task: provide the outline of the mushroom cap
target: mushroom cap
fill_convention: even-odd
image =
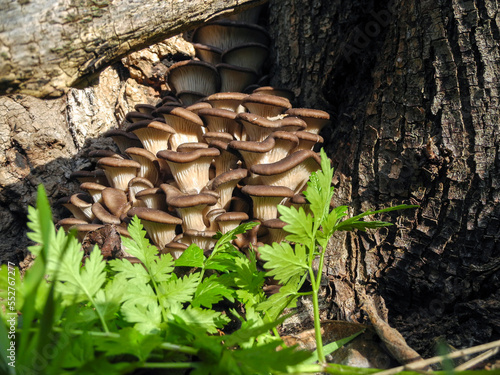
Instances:
[[[130,217],[136,216],[140,219],[163,224],[167,224],[178,225],[182,224],[182,219],[171,215],[163,211],[159,210],[152,209],[144,207],[135,207],[130,209],[126,214]]]
[[[194,43],[200,43],[216,47],[222,50],[226,50],[242,44],[255,42],[266,45],[270,45],[270,36],[266,29],[255,24],[236,22],[237,21],[221,20],[205,24],[197,28],[194,32],[192,38]]]
[[[260,94],[273,95],[283,97],[287,99],[292,103],[295,99],[295,95],[293,91],[285,88],[280,88],[269,86],[263,86],[257,88],[253,90],[253,94]]]
[[[293,197],[294,193],[290,188],[282,186],[255,185],[245,185],[241,190],[242,192],[251,196],[262,197],[285,197],[289,198]]]
[[[106,187],[104,185],[92,182],[85,182],[81,184],[80,185],[80,189],[83,190],[87,190],[92,197],[93,201],[96,202],[100,202],[102,199],[102,192]]]
[[[70,202],[77,207],[82,208],[86,208],[91,206],[93,201],[91,196],[89,194],[83,193],[75,193],[77,194],[73,194],[70,198]]]
[[[92,211],[97,219],[101,221],[104,224],[114,224],[119,225],[121,222],[120,218],[112,214],[107,210],[105,209],[103,205],[97,202],[92,205]]]
[[[207,109],[203,109],[198,112],[198,114],[203,120],[209,132],[223,132],[232,134],[240,132],[241,125],[235,121],[236,113],[228,110],[216,108],[211,108]]]
[[[244,128],[246,135],[248,141],[253,141],[260,142],[264,140],[273,132],[281,129],[281,121],[272,121],[262,116],[256,114],[248,113],[242,112],[244,113],[240,113],[236,116],[236,120],[242,124]]]
[[[217,203],[217,198],[209,194],[205,194],[197,194],[191,195],[183,194],[175,196],[169,196],[167,193],[167,204],[175,208],[185,208],[197,206],[202,205],[213,205]]]
[[[267,164],[263,164],[255,165],[250,168],[251,172],[261,175],[268,176],[276,174],[283,173],[287,171],[301,163],[308,158],[313,158],[320,166],[321,160],[317,153],[309,150],[300,150],[295,152],[278,162]]]
[[[97,159],[105,157],[112,157],[120,159],[124,159],[124,156],[111,150],[106,150],[103,149],[99,150],[94,150],[89,152],[88,155],[89,158],[97,158]]]
[[[259,72],[269,55],[269,48],[265,45],[258,43],[247,43],[245,44],[239,45],[225,51],[221,56],[222,62],[240,67],[251,69],[257,72]]]
[[[207,108],[212,108],[212,106],[207,102],[202,101],[195,103],[184,108],[187,110],[196,114],[198,114],[199,110]]]
[[[177,163],[190,163],[195,161],[200,158],[205,157],[215,157],[220,155],[220,151],[215,148],[207,148],[203,149],[196,149],[192,151],[188,152],[179,152],[171,150],[164,150],[157,153],[157,157],[164,159],[170,162]]]
[[[88,224],[87,221],[73,217],[68,217],[70,218],[65,218],[60,220],[56,223],[56,227],[61,227],[66,231],[68,231],[70,227],[80,224]]]
[[[317,144],[321,144],[324,143],[324,139],[320,135],[305,131],[298,131],[294,133],[297,137],[299,140],[299,145],[297,146],[297,150],[301,149],[305,149],[312,150]]]
[[[197,92],[205,96],[212,94],[218,91],[220,84],[220,79],[217,70],[210,64],[202,61],[192,60],[185,60],[174,64],[169,69],[167,75],[167,83],[178,93],[184,91],[188,91]]]
[[[209,103],[213,108],[217,108],[229,110],[235,112],[237,112],[239,106],[244,98],[248,95],[240,92],[219,92],[221,93],[216,93],[209,96],[202,100]]]
[[[156,158],[154,154],[147,150],[143,148],[135,147],[130,147],[125,150],[125,153],[131,157],[132,158],[135,156],[139,156],[139,157],[147,159],[152,162],[152,163],[156,161]],[[137,159],[136,161],[140,163]]]
[[[249,217],[247,213],[243,212],[226,212],[217,216],[215,219],[216,222],[235,221],[244,221],[249,219]]]
[[[156,108],[154,105],[146,104],[136,104],[134,107],[136,111],[142,113],[146,114],[150,114],[157,109]]]
[[[207,45],[200,43],[192,43],[195,50],[196,56],[201,60],[210,64],[215,65],[221,62],[221,56],[224,51],[216,47]]]
[[[127,196],[123,190],[112,188],[107,188],[102,191],[102,199],[103,203],[112,214],[118,217],[122,215],[123,211],[127,205],[128,201]]]
[[[262,223],[263,226],[267,228],[274,229],[282,229],[288,224],[282,220],[278,218],[274,219],[270,219],[263,222]]]
[[[134,134],[121,129],[110,129],[103,134],[104,137],[111,137],[115,143],[118,147],[121,153],[126,149],[130,147],[142,147],[141,143],[138,137]]]
[[[135,194],[135,197],[143,202],[144,202],[145,206],[149,208],[161,210],[167,210],[166,197],[165,193],[160,187],[155,187],[153,188],[143,189]]]
[[[138,170],[142,167],[139,163],[133,160],[125,159],[119,159],[111,157],[105,157],[100,159],[97,163],[98,167],[104,169],[107,178],[111,185],[116,188],[126,191],[128,190],[128,184],[131,179],[137,176]]]
[[[254,113],[267,118],[274,118],[284,112],[288,109],[293,108],[289,100],[285,98],[279,96],[262,94],[250,94],[242,101],[242,105],[247,108],[249,112]]]
[[[189,143],[184,143],[179,145],[177,149],[177,152],[190,152],[194,150],[201,149],[206,149],[210,146],[206,143],[196,142],[187,142]]]
[[[120,159],[112,157],[105,157],[100,159],[97,163],[98,166],[103,168],[107,167],[118,168],[132,168],[139,169],[141,165],[137,162],[133,160],[127,159]]]
[[[108,183],[104,170],[99,169],[92,171],[87,171],[83,170],[75,171],[70,174],[70,179],[77,179],[80,183],[89,182],[94,182],[102,185],[109,186],[109,181]]]
[[[316,134],[318,134],[324,126],[326,126],[330,121],[330,115],[326,112],[321,110],[304,108],[290,108],[285,112],[287,115],[296,117],[301,119],[305,121],[307,125],[306,131]]]
[[[227,183],[235,181],[239,181],[244,178],[248,176],[248,170],[243,168],[237,168],[239,169],[234,169],[223,173],[219,175],[212,180],[211,180],[209,184],[209,188],[213,190],[217,190],[221,186]]]
[[[133,123],[144,120],[152,119],[154,118],[151,114],[147,113],[132,111],[133,112],[128,112],[125,117],[127,121]]]
[[[184,108],[178,107],[173,107],[163,106],[158,109],[158,113],[162,115],[167,123],[176,131],[169,140],[170,147],[174,151],[176,150],[179,144],[190,142],[198,142],[202,141],[202,137],[203,121],[198,115]]]
[[[141,142],[144,148],[154,154],[161,150],[168,148],[169,141],[172,135],[175,135],[176,131],[173,127],[163,122],[158,119],[150,120],[141,121],[131,124],[127,129],[137,135]]]
[[[258,78],[258,74],[255,70],[236,66],[223,63],[215,65],[219,74],[221,82],[220,87],[220,92],[227,92],[242,91],[248,86],[256,82]]]
[[[209,147],[216,147],[220,149],[222,149],[220,147],[223,143],[227,145],[230,142],[234,140],[234,138],[232,134],[228,132],[206,132],[203,136],[204,140],[211,146]],[[223,146],[225,150],[228,147],[224,146]]]

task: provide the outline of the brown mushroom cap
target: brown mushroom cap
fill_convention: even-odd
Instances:
[[[188,238],[191,242],[195,244],[204,250],[209,250],[215,246],[217,240],[213,238],[217,233],[214,231],[201,231],[194,229],[186,229],[183,234],[184,239]]]
[[[190,229],[205,230],[206,226],[203,213],[206,207],[217,203],[217,198],[209,194],[181,195],[171,195],[167,193],[167,204],[175,208],[180,217],[182,217],[183,222],[182,226],[184,231]]]
[[[265,243],[270,244],[275,243],[279,243],[283,242],[288,234],[283,228],[287,225],[287,223],[278,218],[276,219],[272,219],[264,221],[261,225],[268,230],[268,235],[266,236]]]
[[[128,191],[128,184],[131,179],[137,176],[138,170],[140,169],[141,165],[137,162],[133,160],[112,158],[113,157],[106,157],[101,159],[97,162],[97,166],[103,169],[106,175],[106,176],[112,187],[120,189],[124,191]]]
[[[292,106],[288,99],[281,97],[272,95],[260,94],[251,94],[246,97],[242,102],[243,106],[248,109],[248,111],[270,119],[274,119],[288,109],[290,109]]]
[[[196,114],[198,114],[199,110],[207,108],[212,108],[212,107],[208,102],[200,101],[189,106],[185,107],[185,109]]]
[[[246,43],[234,47],[225,51],[221,56],[222,62],[240,67],[251,69],[259,73],[269,54],[269,48],[265,45],[258,43]]]
[[[185,90],[177,93],[177,96],[184,106],[191,106],[197,103],[207,95],[195,91],[191,91]]]
[[[321,110],[304,108],[290,108],[285,112],[287,115],[297,117],[305,121],[307,125],[306,131],[310,132],[314,134],[319,134],[322,128],[327,125],[330,121],[330,115],[326,112]]]
[[[282,88],[278,88],[270,86],[263,86],[257,88],[253,90],[253,94],[260,94],[273,95],[283,97],[287,99],[292,103],[295,99],[295,95],[293,91],[288,89]]]
[[[186,244],[172,241],[165,245],[164,252],[164,253],[168,253],[171,254],[174,259],[178,259],[182,254],[189,246]]]
[[[104,224],[112,224],[119,225],[121,222],[120,218],[112,214],[104,208],[101,204],[97,202],[92,205],[92,211],[97,219],[103,223]]]
[[[132,217],[136,215],[139,219],[164,224],[169,224],[178,225],[182,224],[182,219],[171,215],[163,211],[159,210],[152,209],[144,207],[135,207],[130,209],[127,213],[128,217]]]
[[[311,173],[320,169],[321,158],[315,152],[308,150],[300,150],[277,162],[269,164],[263,164],[255,165],[250,168],[250,172],[260,175],[261,182],[266,185],[281,186],[286,186],[298,193],[306,183]]]
[[[236,169],[230,170],[219,175],[209,182],[208,187],[219,194],[218,203],[221,208],[228,210],[230,201],[233,193],[234,189],[238,183],[240,181],[248,175],[248,170],[240,168]]]
[[[235,92],[242,91],[248,86],[256,82],[258,77],[256,70],[240,67],[228,64],[222,63],[216,66],[218,72],[220,77],[221,82],[220,89],[221,92]]]
[[[97,160],[104,157],[114,157],[120,159],[124,159],[124,156],[111,150],[104,150],[100,149],[102,150],[94,150],[89,152],[88,155],[89,158],[97,159]]]
[[[167,84],[171,87],[178,93],[184,91],[196,92],[206,96],[217,92],[220,84],[219,76],[217,70],[210,64],[202,61],[192,60],[186,60],[173,64],[169,69],[167,75]]]
[[[125,117],[127,121],[133,123],[144,120],[151,120],[154,118],[151,114],[147,113],[132,111],[133,112],[128,112]]]
[[[85,193],[79,193],[73,194],[70,198],[70,203],[75,207],[81,211],[88,221],[92,221],[94,219],[94,215],[92,211],[92,206],[93,200],[91,196]]]
[[[70,218],[65,218],[60,220],[56,223],[56,227],[62,227],[65,232],[69,232],[67,231],[73,226],[81,224],[88,224],[87,220],[83,220],[73,217],[68,217]]]
[[[127,206],[128,201],[127,196],[124,191],[120,189],[111,188],[107,188],[102,191],[102,201],[105,206],[114,216],[120,217]]]
[[[146,114],[150,114],[156,110],[156,108],[154,105],[146,104],[136,104],[134,107],[136,111],[142,113]]]
[[[202,100],[209,103],[213,108],[217,108],[229,110],[234,112],[238,112],[238,108],[241,104],[241,102],[248,94],[237,92],[219,92],[221,93],[216,93],[209,96]]]
[[[324,139],[320,135],[305,131],[298,131],[294,133],[297,137],[299,139],[299,143],[296,149],[296,151],[301,149],[308,150],[313,150],[315,146],[323,143]]]

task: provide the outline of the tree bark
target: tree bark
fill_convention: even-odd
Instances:
[[[498,1],[455,0],[447,2],[404,0],[392,2],[365,0],[318,1],[272,0],[269,7],[270,31],[275,44],[272,84],[294,89],[299,96],[299,105],[329,110],[333,113],[332,127],[324,131],[325,146],[336,167],[337,200],[339,204],[350,204],[353,213],[403,203],[419,204],[419,209],[387,215],[381,218],[397,224],[391,228],[369,233],[341,233],[332,240],[328,255],[327,273],[333,287],[331,316],[354,321],[363,319],[359,310],[359,287],[384,297],[389,313],[389,321],[405,335],[410,345],[424,354],[430,354],[432,338],[443,338],[453,346],[465,346],[499,337],[500,333],[500,124],[499,88],[500,66],[500,15]]]
[[[23,93],[38,97],[59,97],[70,87],[88,86],[98,72],[129,53],[190,29],[207,20],[237,12],[266,1],[264,0],[207,0],[146,1],[134,0],[112,1],[104,0],[0,0],[2,19],[0,26],[0,94]]]

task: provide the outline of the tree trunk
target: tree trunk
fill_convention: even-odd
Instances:
[[[0,0],[2,23],[0,27],[0,94],[24,93],[38,97],[61,96],[69,87],[88,86],[95,75],[107,66],[129,53],[190,29],[209,19],[241,11],[249,7],[261,3],[266,0],[205,0],[148,1],[126,0],[119,1],[97,0],[21,0],[17,1]]]
[[[388,309],[390,322],[405,335],[410,345],[424,354],[431,354],[431,338],[441,338],[455,346],[466,346],[499,338],[500,334],[500,120],[499,116],[500,38],[500,15],[498,2],[494,0],[437,2],[432,0],[401,0],[394,3],[374,0],[322,1],[272,0],[269,9],[271,35],[275,44],[272,84],[294,89],[299,96],[299,105],[329,110],[334,114],[332,127],[324,132],[326,148],[336,167],[337,202],[352,206],[352,213],[403,203],[419,204],[419,209],[387,215],[381,218],[397,224],[391,228],[368,233],[343,233],[336,236],[329,249],[327,271],[333,289],[330,316],[355,321],[363,319],[359,310],[360,288],[383,296]]]

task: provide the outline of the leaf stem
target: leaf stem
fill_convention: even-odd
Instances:
[[[173,369],[185,369],[196,368],[200,365],[199,364],[195,362],[146,362],[140,367],[145,368],[152,368]]]
[[[323,345],[321,333],[321,328],[319,312],[319,302],[318,297],[319,287],[320,283],[317,282],[312,266],[310,266],[309,271],[311,282],[313,290],[312,294],[313,308],[314,323],[315,333],[316,347],[319,362],[323,364],[323,363],[327,362],[326,361],[323,349]]]

